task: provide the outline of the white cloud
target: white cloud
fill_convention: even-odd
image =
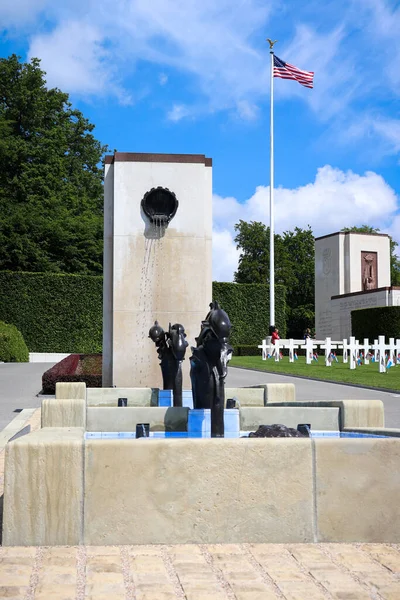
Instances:
[[[366,114],[362,117],[357,118],[348,126],[343,134],[343,143],[351,143],[359,144],[360,141],[369,142],[363,149],[361,146],[361,151],[366,154],[371,162],[375,162],[387,155],[398,154],[400,151],[400,119],[391,118],[383,116],[373,115]]]
[[[191,112],[187,106],[180,104],[175,104],[171,110],[167,113],[167,117],[169,121],[177,122],[186,117],[190,116]]]
[[[395,193],[382,177],[371,171],[359,176],[351,171],[344,172],[327,165],[319,169],[313,182],[295,189],[277,188],[274,195],[275,217],[275,227],[278,234],[298,227],[305,228],[310,225],[315,236],[323,235],[337,231],[346,226],[366,224],[391,233],[400,243],[400,216],[396,215],[397,207],[397,198]],[[232,280],[234,271],[237,267],[237,253],[234,242],[234,225],[241,219],[247,221],[260,221],[269,225],[269,187],[259,186],[251,198],[242,203],[231,197],[225,198],[214,196],[213,204],[214,222],[214,240],[216,235],[217,250],[214,254],[214,270],[222,280]]]
[[[251,121],[257,119],[259,113],[259,109],[257,105],[253,104],[246,100],[240,100],[237,104],[237,112],[240,118]]]
[[[49,0],[3,0],[0,4],[0,18],[4,24],[25,31],[29,23],[31,30],[30,56],[37,55],[52,84],[82,95],[115,96],[122,104],[132,101],[120,81],[131,78],[138,61],[153,63],[161,70],[159,85],[165,85],[166,79],[162,69],[176,69],[189,76],[187,89],[197,93],[194,105],[185,107],[194,116],[226,110],[244,120],[255,120],[259,113],[257,106],[267,100],[269,85],[269,54],[262,32],[276,29],[275,20],[284,18],[286,43],[279,42],[274,48],[280,57],[302,68],[315,71],[315,87],[311,91],[294,82],[276,80],[277,100],[294,96],[309,106],[319,121],[329,122],[333,128],[332,139],[340,139],[348,128],[363,122],[368,115],[365,100],[382,98],[388,89],[394,99],[400,97],[400,36],[400,10],[385,0],[351,0],[323,3],[311,0],[293,11],[288,6],[268,0],[242,0],[236,4],[228,0],[151,0],[118,0],[111,5],[104,0],[67,0],[56,3]],[[172,108],[168,117],[178,122],[183,116],[178,109]],[[376,139],[388,139],[384,129],[378,127],[373,131]],[[389,116],[382,113],[375,115],[382,121]],[[176,97],[176,106],[182,106],[182,98]],[[397,152],[397,144],[391,144],[392,152]],[[131,97],[136,96],[137,90],[131,90]]]
[[[108,41],[98,27],[87,22],[81,21],[67,21],[51,32],[33,37],[29,50],[29,57],[40,57],[46,74],[46,79],[49,86],[56,86],[71,93],[90,95],[105,95],[110,93],[119,97],[122,104],[129,103],[130,99],[117,83],[112,66],[112,60]]]
[[[164,73],[160,73],[159,76],[159,83],[162,87],[163,86],[168,82],[168,76]]]
[[[239,253],[235,245],[232,232],[225,229],[226,230],[213,230],[213,242],[212,246],[213,252],[213,281],[232,281],[234,272],[237,268]]]
[[[40,13],[51,4],[50,0],[2,0],[0,3],[0,21],[2,28],[16,28],[20,29],[26,26],[26,25],[34,23]]]

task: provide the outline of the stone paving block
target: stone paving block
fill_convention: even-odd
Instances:
[[[400,597],[400,581],[392,574],[388,571],[380,573],[373,571],[375,572],[360,573],[356,573],[359,579],[369,586],[377,589],[378,590],[383,589],[392,585],[396,583],[399,585],[399,599]]]
[[[314,568],[319,568],[328,569],[333,566],[332,560],[327,556],[323,553],[321,549],[315,546],[311,545],[308,546],[302,545],[298,547],[291,547],[291,553],[295,559],[305,567],[309,569]]]
[[[221,590],[220,586],[213,586],[183,586],[186,596],[187,600],[230,600],[225,591]]]
[[[39,577],[39,582],[44,585],[74,585],[76,584],[76,566],[70,567],[55,566],[43,565]]]
[[[112,574],[121,575],[121,568],[119,564],[113,563],[106,564],[102,563],[91,563],[86,565],[86,571],[87,577],[97,574]]]
[[[24,566],[32,567],[33,563],[34,562],[32,557],[17,557],[13,556],[9,557],[4,556],[6,557],[0,557],[0,567],[2,564],[5,568],[7,566],[6,565],[18,567],[19,566],[26,565]]]
[[[0,556],[5,558],[6,557],[30,557],[34,558],[36,554],[36,547],[23,547],[19,546],[9,547],[5,547],[3,546],[0,550]]]
[[[8,586],[0,585],[0,597],[9,600],[24,600],[27,594],[29,588],[27,587],[16,586],[12,585]]]
[[[142,546],[136,546],[129,548],[128,549],[129,552],[131,556],[161,556],[162,549],[161,551],[162,546],[156,545],[144,545]]]
[[[50,557],[56,557],[69,558],[76,559],[78,547],[74,546],[75,547],[67,547],[56,546],[47,548],[45,558]]]
[[[157,572],[166,573],[165,565],[162,558],[157,556],[139,556],[131,558],[131,565],[132,571],[137,573],[142,572]]]
[[[35,600],[76,600],[76,586],[68,585],[49,585],[41,584],[36,588],[35,595]]]
[[[300,587],[298,584],[291,582],[280,583],[278,587],[283,593],[286,600],[326,600],[327,595],[318,588],[315,584],[311,583],[304,584],[304,582]]]
[[[211,554],[224,555],[226,554],[231,555],[243,555],[243,550],[239,544],[209,544],[205,547]]]
[[[136,600],[176,600],[177,598],[176,594],[172,592],[163,592],[157,591],[143,592],[140,590],[136,590]]]
[[[400,596],[400,583],[396,583],[389,586],[385,588],[379,590],[379,593],[383,600],[399,600]]]
[[[263,555],[286,555],[287,545],[276,543],[277,544],[265,543],[251,543],[244,545],[249,549],[251,553],[255,553],[260,556]],[[296,547],[303,547],[304,545],[306,548],[309,544],[296,544]]]
[[[121,595],[125,600],[126,594],[125,589],[125,585],[122,583],[113,583],[106,581],[98,581],[94,582],[87,582],[85,586],[85,600],[89,597],[92,597],[97,599],[98,595],[108,595],[108,597],[114,599],[116,595]]]
[[[72,569],[76,569],[76,558],[69,556],[64,557],[60,556],[52,556],[48,558],[47,557],[43,564],[46,566],[53,566],[68,567]]]
[[[278,599],[282,600],[282,596],[279,595],[269,590],[265,589],[249,589],[237,587],[234,587],[233,590],[234,591],[236,600],[274,600]]]
[[[110,593],[101,593],[95,592],[94,594],[90,593],[89,594],[85,594],[85,600],[126,600],[126,594],[124,593],[119,594],[112,591],[108,592]]]
[[[169,583],[169,580],[166,574],[160,573],[143,572],[139,574],[132,573],[132,576],[135,586],[151,585],[157,587],[160,585],[164,585]]]
[[[0,565],[0,581],[1,585],[6,586],[29,586],[30,578],[32,572],[32,568],[25,566],[18,567],[14,565]]]
[[[86,552],[88,557],[91,556],[98,556],[96,555],[104,556],[115,555],[120,556],[120,550],[119,546],[92,546],[88,545],[87,547],[86,545]]]
[[[224,576],[230,580],[250,580],[256,577],[256,573],[252,567],[248,562],[247,567],[241,563],[241,564],[236,567],[234,564],[225,565],[215,562],[215,566],[224,574]]]
[[[268,568],[268,574],[274,581],[279,582],[298,582],[299,585],[301,585],[301,582],[307,582],[309,579],[306,574],[305,574],[299,569],[290,569],[292,568],[284,569],[278,569]]]
[[[383,567],[366,554],[362,552],[355,547],[354,548],[330,547],[329,550],[335,561],[337,561],[342,565],[354,572],[371,571],[379,571],[383,570]]]
[[[362,545],[361,549],[366,552],[379,562],[383,566],[395,573],[400,573],[400,552],[394,547],[377,544],[370,544],[368,545]]]
[[[172,586],[158,586],[145,585],[141,586],[135,587],[135,596],[136,600],[176,600],[177,597]]]
[[[124,581],[123,578],[122,573],[110,572],[100,572],[86,571],[86,581],[88,585],[105,584],[120,585],[124,585]]]

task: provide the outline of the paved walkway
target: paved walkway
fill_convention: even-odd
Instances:
[[[42,374],[51,367],[53,363],[5,363],[0,365],[0,432],[15,416],[17,411],[26,408],[38,408],[41,404],[41,399],[36,396],[41,391],[41,387]]]
[[[281,599],[292,600],[355,599],[398,600],[400,596],[400,547],[380,544],[375,545],[323,544],[314,545],[292,544],[242,544],[238,545],[204,545],[30,548],[0,548],[0,598],[28,600],[107,600],[264,600]]]

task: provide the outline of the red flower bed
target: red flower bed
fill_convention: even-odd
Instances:
[[[88,387],[102,387],[102,355],[71,354],[48,370],[42,376],[42,394],[55,394],[55,387],[57,382],[85,382]]]

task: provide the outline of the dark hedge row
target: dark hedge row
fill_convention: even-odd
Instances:
[[[240,284],[220,282],[213,282],[213,299],[219,302],[221,306],[228,314],[233,326],[231,340],[231,345],[258,345],[268,334],[269,324],[269,286],[261,284]],[[275,288],[275,324],[279,329],[280,338],[284,338],[286,334],[286,319],[285,288],[278,284]]]
[[[30,352],[101,352],[102,346],[102,277],[56,274],[13,272],[2,271],[0,275],[0,320],[14,324],[22,333]]]
[[[0,362],[29,362],[29,352],[21,332],[13,325],[0,321]]]
[[[367,338],[371,341],[378,338],[379,335],[384,335],[387,342],[389,338],[400,338],[400,306],[392,306],[390,307],[381,307],[358,309],[351,312],[352,334],[356,339],[360,340]]]
[[[87,355],[71,354],[48,370],[42,376],[42,394],[55,394],[55,387],[57,382],[85,382],[88,387],[102,387],[102,381],[101,368],[99,373],[90,373],[88,369],[83,373],[81,366],[85,360],[97,357],[99,355]]]
[[[20,330],[30,351],[35,352],[59,352],[96,353],[102,351],[102,277],[58,274],[13,272],[2,271],[0,275],[0,319],[13,324]],[[258,284],[241,284],[213,282],[213,299],[217,300],[230,317],[233,325],[231,340],[232,345],[258,345],[268,333],[269,324],[269,286]],[[280,329],[280,337],[285,337],[285,290],[283,286],[276,285],[276,326]]]

